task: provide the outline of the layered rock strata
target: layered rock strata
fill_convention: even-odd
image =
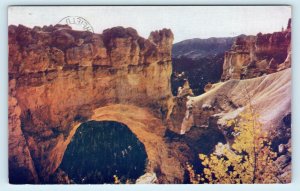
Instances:
[[[105,30],[101,35],[88,32],[76,31],[67,26],[62,25],[28,28],[19,24],[19,26],[9,26],[9,66],[10,98],[9,109],[10,149],[10,162],[16,156],[24,157],[9,165],[13,168],[24,168],[32,175],[32,182],[49,182],[49,176],[55,173],[62,159],[64,152],[78,125],[89,120],[113,120],[125,123],[137,136],[145,146],[149,160],[148,171],[157,174],[158,182],[181,182],[183,178],[183,163],[179,162],[180,155],[168,147],[163,138],[166,128],[165,124],[173,106],[173,101],[170,84],[170,78],[172,70],[171,55],[173,36],[172,32],[168,29],[152,32],[148,39],[141,38],[134,29],[130,28],[117,27]]]
[[[223,81],[231,79],[245,79],[262,76],[262,75],[269,74],[286,69],[291,67],[290,57],[291,51],[291,20],[289,20],[287,29],[283,31],[279,32],[275,32],[271,34],[264,34],[260,33],[255,36],[239,36],[235,41],[230,50],[225,53],[223,68],[223,73],[221,78]]]

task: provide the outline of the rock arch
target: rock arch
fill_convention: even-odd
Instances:
[[[50,175],[54,173],[61,161],[64,152],[77,127],[82,123],[91,120],[112,120],[126,124],[145,146],[150,162],[149,171],[156,171],[160,183],[168,183],[181,182],[183,178],[183,162],[179,163],[179,154],[163,139],[168,123],[168,118],[174,105],[171,91],[170,78],[172,72],[171,53],[173,38],[172,32],[168,29],[152,32],[148,39],[141,38],[134,29],[130,28],[117,27],[106,30],[101,34],[73,30],[69,27],[60,25],[54,26],[29,28],[20,25],[18,26],[9,26],[9,102],[10,136],[9,143],[10,159],[16,158],[12,164],[14,169],[27,168],[32,174],[29,182],[46,182]],[[81,44],[75,43],[80,40]]]
[[[85,121],[114,121],[122,123],[126,125],[137,137],[144,145],[148,157],[149,163],[146,171],[148,172],[161,173],[158,178],[161,181],[175,182],[173,181],[184,174],[177,169],[173,168],[173,166],[180,166],[180,161],[177,159],[172,157],[168,157],[168,154],[170,151],[163,138],[166,128],[164,124],[150,112],[146,108],[142,108],[131,105],[115,104],[98,108],[93,111],[93,115]],[[65,152],[67,147],[76,132],[77,128],[83,123],[80,122],[73,124],[67,138],[62,141],[58,142],[56,147],[52,150],[50,155],[49,166],[51,166],[50,172],[54,173],[54,172],[59,166],[62,160],[64,152]]]

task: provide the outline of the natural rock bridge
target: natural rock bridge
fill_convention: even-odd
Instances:
[[[10,85],[9,106],[9,123],[10,137],[9,141],[10,157],[10,176],[17,172],[28,178],[27,182],[47,182],[50,175],[54,174],[61,162],[65,151],[72,137],[81,123],[92,120],[99,121],[107,120],[120,122],[128,126],[129,128],[145,146],[149,161],[147,171],[157,173],[159,182],[170,183],[183,181],[184,163],[187,159],[175,150],[163,139],[168,125],[172,126],[169,119],[173,106],[173,98],[170,86],[170,78],[172,70],[171,57],[171,49],[174,36],[170,30],[165,29],[151,33],[148,39],[140,38],[134,29],[118,27],[106,30],[102,34],[74,31],[65,26],[36,27],[32,29],[22,26],[9,26],[9,81]]]
[[[15,183],[51,183],[49,178],[57,172],[67,147],[80,124],[90,121],[114,121],[126,125],[144,145],[149,162],[146,171],[156,173],[159,183],[184,183],[185,162],[197,159],[199,153],[211,153],[218,142],[226,142],[226,134],[222,130],[222,119],[236,113],[249,104],[242,94],[245,87],[249,88],[256,110],[265,118],[261,118],[262,123],[276,131],[286,147],[290,149],[290,130],[291,104],[290,91],[291,87],[290,50],[289,46],[290,30],[270,35],[271,39],[286,39],[286,41],[273,41],[283,43],[285,48],[277,49],[278,45],[268,40],[254,50],[250,49],[245,57],[239,54],[244,54],[243,46],[235,46],[241,43],[248,46],[261,41],[262,35],[257,36],[255,41],[245,41],[237,40],[229,53],[225,55],[223,78],[226,81],[213,85],[205,94],[189,99],[185,96],[172,97],[170,79],[172,71],[171,54],[173,35],[170,30],[165,29],[151,33],[148,39],[141,38],[134,29],[118,27],[106,30],[101,34],[71,30],[68,26],[54,26],[29,28],[22,26],[9,26],[9,164],[10,182]],[[253,79],[242,80],[241,66],[248,64],[254,52],[260,55],[252,58],[259,59],[267,55],[272,66],[261,78],[265,64],[258,64],[261,68],[250,68],[244,77]],[[286,168],[282,168],[282,175],[290,178],[290,164],[288,160]],[[277,56],[279,51],[278,65],[274,66],[273,54]],[[186,100],[193,103],[186,114]],[[179,135],[181,129],[186,135]]]

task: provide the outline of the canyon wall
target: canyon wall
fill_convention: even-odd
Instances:
[[[263,132],[268,132],[268,137],[272,143],[272,149],[279,154],[275,162],[280,170],[279,175],[280,183],[284,182],[287,183],[291,181],[291,72],[291,23],[290,19],[287,29],[283,31],[270,34],[259,34],[256,36],[239,36],[235,41],[230,51],[226,52],[223,67],[222,81],[214,84],[208,84],[205,88],[207,92],[199,96],[192,96],[186,97],[185,103],[185,115],[181,125],[181,133],[187,136],[196,132],[203,132],[209,129],[219,129],[223,134],[226,141],[219,139],[219,142],[228,143],[232,143],[233,139],[232,133],[226,122],[231,119],[234,119],[250,105],[258,115],[258,119],[262,125]]]
[[[271,34],[264,34],[260,33],[255,36],[248,36],[242,35],[237,38],[232,46],[230,50],[225,52],[224,64],[223,65],[223,73],[221,78],[223,81],[231,79],[246,79],[261,76],[265,74],[269,74],[286,69],[291,67],[290,57],[291,51],[291,20],[289,20],[288,25],[286,29],[280,32],[275,32]]]
[[[120,105],[117,109],[137,107],[152,116],[149,120],[143,120],[139,125],[145,128],[147,133],[163,137],[166,128],[163,124],[167,121],[173,106],[173,99],[171,91],[170,77],[172,72],[171,53],[173,38],[172,32],[168,29],[152,32],[148,39],[141,38],[134,29],[130,28],[117,27],[105,30],[100,34],[72,30],[69,26],[62,25],[28,28],[19,24],[19,26],[9,26],[9,72],[10,94],[9,115],[10,143],[9,152],[16,156],[24,156],[19,162],[9,164],[12,169],[23,168],[30,172],[32,182],[47,182],[49,176],[55,172],[59,165],[66,147],[72,135],[80,123],[99,118],[106,120],[105,115],[101,117],[94,116],[100,107]],[[153,154],[162,155],[153,161],[156,165],[151,167],[160,173],[158,178],[160,182],[175,182],[183,176],[183,170],[176,158],[168,157],[172,151],[168,150],[167,146],[161,151],[152,151],[151,146],[155,140],[149,140],[151,136],[142,141],[148,149],[150,158]],[[118,113],[106,117],[129,123],[130,129],[130,121],[134,121],[131,115],[136,111],[123,109]],[[156,144],[164,144],[161,138]],[[142,132],[134,130],[136,134]],[[14,157],[10,156],[10,162]],[[165,156],[166,160],[161,159]]]
[[[281,182],[287,183],[291,181],[291,98],[291,67],[282,71],[260,77],[242,80],[230,80],[213,85],[211,89],[206,93],[196,97],[190,97],[186,103],[188,109],[182,124],[182,132],[188,135],[193,131],[203,132],[208,129],[214,128],[218,128],[226,138],[225,143],[232,143],[234,138],[232,135],[232,129],[228,126],[226,122],[232,119],[236,119],[241,112],[251,105],[255,113],[259,116],[258,119],[262,125],[263,132],[268,132],[268,137],[272,143],[272,149],[279,154],[276,162],[280,170],[279,175]]]

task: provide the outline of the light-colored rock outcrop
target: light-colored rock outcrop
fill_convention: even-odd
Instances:
[[[157,182],[157,178],[155,173],[147,173],[143,175],[136,180],[136,184],[153,184]]]
[[[267,129],[278,126],[281,122],[283,118],[291,112],[291,69],[288,69],[272,74],[256,78],[244,80],[231,80],[217,84],[215,87],[204,94],[196,97],[190,97],[186,105],[191,105],[194,122],[191,123],[196,126],[200,126],[205,124],[209,121],[208,118],[215,114],[219,113],[222,117],[219,121],[221,122],[223,118],[228,119],[233,118],[247,106],[251,103],[256,112],[260,114],[260,121],[264,124]],[[213,107],[202,107],[208,105]],[[251,102],[247,97],[251,97]]]
[[[227,139],[228,143],[232,141],[232,137],[228,136],[228,128],[224,128],[227,120],[236,118],[245,108],[251,104],[255,111],[259,116],[259,120],[262,124],[262,127],[264,131],[268,132],[275,145],[283,144],[287,151],[280,154],[282,157],[278,159],[279,165],[284,166],[281,169],[284,182],[290,182],[291,178],[291,174],[290,170],[291,165],[290,160],[287,160],[286,157],[289,159],[291,154],[291,144],[289,144],[291,137],[291,67],[282,71],[260,77],[244,80],[230,80],[216,84],[206,93],[196,97],[188,97],[186,115],[182,123],[181,131],[187,133],[188,133],[191,127],[197,127],[198,131],[202,131],[203,127],[211,127],[216,126],[221,130]],[[285,158],[283,160],[283,154]]]

